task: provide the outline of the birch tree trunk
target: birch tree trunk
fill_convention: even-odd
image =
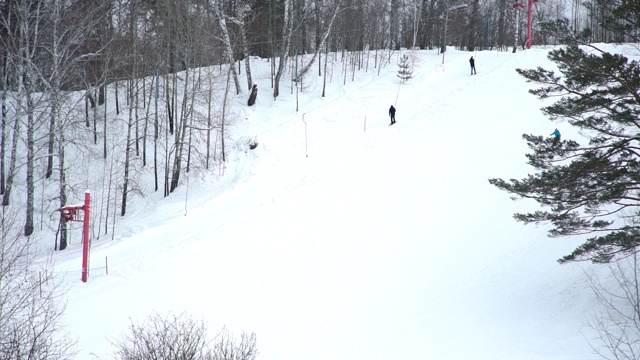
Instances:
[[[17,59],[18,66],[17,67],[17,82],[18,90],[16,94],[16,104],[14,114],[14,122],[11,146],[11,152],[9,162],[9,166],[7,170],[7,178],[2,200],[2,206],[7,206],[10,204],[10,200],[15,173],[17,158],[17,150],[18,140],[20,137],[20,119],[22,115],[21,106],[21,98],[24,94],[22,77],[23,71],[23,62],[19,59]]]
[[[323,80],[322,97],[325,97],[326,93],[326,89],[327,71],[327,65],[329,54],[329,45],[325,43],[325,56],[324,63]]]
[[[58,173],[59,189],[60,207],[67,205],[67,191],[65,160],[65,137],[62,122],[58,121],[56,124],[56,131],[59,135],[57,152],[59,172]],[[64,250],[67,246],[68,232],[66,222],[61,215],[61,228],[60,235],[59,250]]]
[[[251,91],[253,83],[252,80],[250,61],[249,40],[247,36],[245,22],[247,17],[247,13],[250,11],[249,4],[244,3],[237,6],[237,11],[236,18],[232,21],[237,25],[238,25],[242,42],[243,53],[245,65],[246,71],[245,69],[247,79],[248,91]]]
[[[7,108],[6,104],[7,100],[8,80],[8,62],[9,52],[2,48],[0,54],[0,195],[4,193],[5,189],[5,161],[7,132]]]
[[[207,107],[207,119],[206,142],[206,169],[208,170],[210,167],[209,163],[211,156],[210,152],[211,146],[211,141],[212,119],[212,98],[213,94],[212,81],[212,73],[209,67],[207,76],[208,80],[208,84]]]
[[[173,148],[175,149],[173,163],[171,173],[171,179],[169,187],[169,193],[173,192],[177,188],[181,172],[180,171],[182,163],[182,150],[185,132],[182,127],[186,125],[186,120],[182,115],[181,118],[175,120],[178,120],[178,125],[175,132]],[[188,69],[187,74],[186,78],[188,78]],[[185,78],[185,82],[187,81]]]
[[[155,100],[154,131],[154,146],[153,144],[154,150],[153,158],[154,166],[154,191],[157,191],[159,189],[158,176],[158,163],[157,158],[159,135],[159,121],[158,117],[159,85],[159,70],[156,66],[155,87]]]
[[[284,0],[284,17],[283,26],[282,43],[280,48],[279,61],[274,83],[274,87],[273,98],[276,99],[279,95],[279,86],[282,75],[283,75],[290,48],[291,38],[293,26],[293,22],[291,18],[292,0]]]
[[[176,128],[176,133],[174,146],[175,152],[170,187],[169,191],[172,192],[176,189],[179,183],[179,179],[181,174],[181,169],[187,128],[187,124],[189,116],[187,112],[189,75],[190,76],[189,68],[187,68],[185,74],[181,115],[179,120],[180,122],[180,126]]]
[[[135,107],[137,107],[137,94],[132,88],[129,92],[129,110],[127,128],[127,134],[125,144],[125,155],[124,170],[122,194],[121,212],[120,213],[123,217],[126,213],[127,201],[129,189],[130,166],[132,139],[132,129],[134,125],[134,116],[133,112]],[[137,44],[136,40],[137,36],[137,31],[136,0],[132,0],[130,4],[131,12],[130,26],[133,48],[133,63],[132,68],[131,81],[137,81]]]
[[[221,139],[221,159],[223,163],[222,167],[226,166],[224,164],[226,161],[225,137],[226,110],[228,96],[229,90],[228,92],[230,80],[230,68],[227,75],[226,87],[224,93],[222,108],[222,112],[220,129]]]
[[[26,194],[24,235],[28,236],[32,235],[34,228],[34,214],[35,192],[34,176],[35,158],[35,130],[36,124],[35,107],[33,95],[36,91],[35,84],[35,79],[39,69],[35,69],[36,63],[36,53],[39,43],[41,17],[43,13],[43,2],[37,1],[29,3],[22,3],[18,5],[19,9],[19,27],[21,35],[21,45],[22,49],[20,61],[23,63],[23,77],[24,97],[26,104],[26,162],[25,166],[26,170]]]
[[[331,18],[328,25],[324,30],[323,34],[322,34],[320,43],[316,47],[315,51],[312,58],[298,73],[298,78],[300,78],[306,74],[310,70],[316,59],[320,54],[325,45],[329,35],[333,26],[338,13],[342,4],[342,0],[336,2],[336,4]]]
[[[52,64],[51,85],[49,89],[49,95],[51,107],[50,114],[48,141],[47,166],[45,176],[48,180],[52,176],[53,170],[53,161],[55,141],[55,131],[56,121],[58,120],[60,101],[60,76],[59,72],[60,68],[59,41],[58,26],[60,19],[60,0],[55,0],[53,4],[53,17],[52,40],[51,46],[52,60]],[[65,204],[61,204],[63,207]]]
[[[169,187],[169,193],[173,192],[178,186],[182,171],[182,166],[183,162],[186,158],[185,153],[185,147],[189,145],[185,141],[189,126],[189,122],[192,116],[193,110],[193,100],[197,93],[198,83],[191,71],[196,54],[196,41],[193,33],[194,29],[186,14],[189,12],[185,10],[183,13],[185,17],[181,24],[184,26],[179,38],[182,45],[179,59],[181,64],[185,67],[183,83],[182,97],[179,114],[177,110],[178,103],[174,105],[176,125],[173,149],[175,150],[171,174],[171,179]],[[174,89],[177,88],[177,83],[174,83]],[[239,90],[239,85],[237,82],[236,86]]]
[[[222,32],[222,37],[224,48],[225,57],[228,61],[233,77],[236,91],[236,95],[241,93],[241,89],[236,68],[235,67],[233,51],[227,26],[225,16],[222,11],[220,7],[219,2],[214,3],[214,11],[215,15],[218,20],[219,25]]]
[[[26,203],[26,215],[24,231],[24,235],[28,236],[32,235],[34,228],[34,220],[33,216],[35,199],[34,170],[35,163],[34,162],[35,157],[34,140],[35,122],[33,97],[34,87],[33,78],[34,74],[31,66],[28,66],[28,70],[24,77],[26,81],[24,87],[28,89],[26,93],[26,109],[27,121],[26,136],[27,140],[26,181],[27,198]]]
[[[2,359],[29,360],[41,359],[58,360],[75,358],[74,345],[76,341],[69,338],[64,330],[65,292],[69,290],[63,283],[63,278],[54,269],[52,260],[42,262],[36,247],[32,245],[32,240],[23,236],[17,231],[21,217],[10,208],[2,212],[0,231],[0,293],[0,351]]]
[[[23,107],[22,100],[25,96],[24,81],[25,63],[24,56],[24,44],[26,40],[20,33],[24,27],[23,23],[25,20],[18,3],[13,3],[7,17],[16,16],[17,25],[13,30],[12,38],[16,46],[13,54],[15,66],[15,82],[18,90],[14,93],[15,99],[14,122],[9,163],[9,167],[6,174],[7,178],[2,200],[2,206],[8,206],[10,203],[10,199],[12,191],[16,168],[17,158],[17,147],[21,132],[21,120]],[[4,24],[9,24],[11,19],[3,19]]]

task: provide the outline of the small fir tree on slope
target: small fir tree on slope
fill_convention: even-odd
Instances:
[[[412,70],[411,60],[407,54],[402,54],[399,60],[397,77],[401,78],[402,83],[412,78],[413,77]]]

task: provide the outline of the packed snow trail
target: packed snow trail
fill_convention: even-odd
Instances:
[[[116,241],[96,240],[92,255],[94,265],[109,256],[109,276],[94,271],[87,284],[80,284],[74,272],[69,275],[70,294],[67,320],[81,341],[81,359],[89,359],[91,351],[104,357],[109,351],[107,336],[114,338],[127,329],[129,318],[140,321],[153,312],[188,312],[206,320],[212,337],[224,324],[235,333],[256,331],[261,359],[520,359],[525,360],[596,359],[584,344],[582,319],[590,304],[579,266],[558,266],[555,260],[572,249],[578,241],[547,239],[543,228],[526,227],[513,221],[511,214],[536,208],[533,203],[515,202],[488,184],[487,178],[524,176],[527,170],[522,132],[549,134],[549,123],[538,110],[542,104],[527,92],[527,86],[514,69],[547,63],[543,49],[512,53],[477,52],[478,75],[469,76],[468,52],[448,50],[444,69],[436,51],[419,51],[415,78],[399,87],[391,64],[380,71],[357,72],[356,81],[343,84],[337,73],[328,85],[327,98],[320,97],[321,79],[311,79],[300,97],[300,110],[295,114],[295,96],[285,91],[274,103],[262,92],[255,106],[247,110],[234,129],[249,138],[259,133],[257,150],[234,152],[223,177],[199,181],[191,177],[188,194],[183,186],[165,200],[153,195],[147,205],[140,204],[118,225]],[[397,100],[397,124],[389,128],[388,107]],[[79,258],[64,260],[58,265],[70,271],[79,265]],[[268,65],[260,63],[254,73],[268,74]]]

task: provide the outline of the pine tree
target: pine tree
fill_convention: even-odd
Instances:
[[[533,153],[527,154],[528,162],[537,171],[520,180],[489,179],[490,183],[518,198],[535,199],[544,210],[514,214],[515,219],[526,224],[546,223],[552,225],[549,235],[553,237],[589,234],[589,239],[570,254],[560,259],[561,263],[575,261],[609,262],[635,252],[640,242],[640,63],[630,60],[623,55],[610,53],[586,42],[590,35],[588,30],[574,35],[567,20],[547,24],[546,30],[559,38],[567,46],[551,51],[547,57],[558,65],[559,73],[541,68],[533,69],[517,69],[518,73],[529,81],[544,86],[529,92],[541,99],[556,97],[561,99],[541,110],[553,121],[565,121],[586,137],[584,144],[572,139],[562,140],[554,147],[549,137],[529,134],[523,135]],[[640,6],[617,2],[613,15],[625,14],[624,18],[601,24],[616,32],[638,28]],[[637,42],[633,31],[625,31],[625,41]]]
[[[400,78],[402,82],[406,81],[412,78],[413,76],[413,72],[411,64],[411,60],[407,54],[404,54],[399,58],[397,78],[398,77]]]

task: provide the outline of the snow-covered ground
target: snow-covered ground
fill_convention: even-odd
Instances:
[[[261,360],[447,359],[502,360],[598,359],[586,340],[594,334],[585,320],[596,306],[582,271],[591,264],[560,265],[555,261],[578,245],[581,239],[548,239],[545,227],[525,226],[514,221],[511,214],[536,209],[536,203],[515,201],[489,184],[489,177],[518,178],[528,174],[522,133],[549,135],[557,126],[565,138],[575,136],[567,125],[550,123],[539,110],[544,104],[526,91],[533,86],[517,75],[515,68],[554,67],[546,58],[547,47],[515,53],[488,51],[473,53],[448,50],[444,66],[437,51],[417,51],[413,80],[401,85],[396,75],[397,52],[379,73],[372,65],[344,78],[337,64],[325,98],[321,98],[322,78],[312,75],[305,79],[296,112],[296,98],[285,79],[279,99],[272,102],[268,62],[253,59],[252,70],[260,90],[256,106],[246,107],[247,93],[236,98],[233,105],[241,120],[231,129],[235,137],[255,137],[260,145],[253,151],[232,151],[223,176],[192,177],[166,199],[159,193],[136,201],[116,229],[115,239],[106,238],[93,241],[89,283],[80,282],[81,251],[77,239],[68,250],[54,254],[70,288],[66,318],[68,329],[81,341],[79,359],[110,358],[109,339],[118,338],[132,320],[139,323],[152,313],[185,312],[206,321],[212,338],[224,325],[234,333],[256,332]],[[391,103],[397,107],[397,124],[390,127],[387,112]],[[475,56],[478,75],[469,76],[469,56]],[[104,258],[108,258],[109,274],[104,274]]]

